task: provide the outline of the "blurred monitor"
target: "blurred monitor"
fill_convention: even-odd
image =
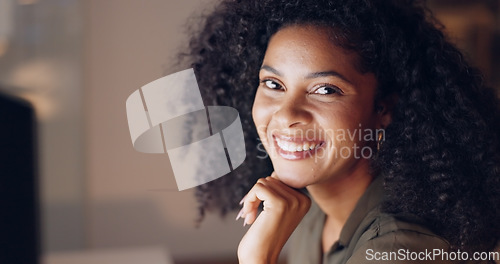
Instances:
[[[35,120],[33,108],[26,101],[9,96],[0,93],[0,263],[5,264],[38,264],[39,250],[38,221],[38,187],[36,173],[36,160]]]

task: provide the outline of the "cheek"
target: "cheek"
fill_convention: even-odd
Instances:
[[[332,143],[332,147],[336,147],[339,148],[343,146],[349,146],[360,141],[359,136],[365,129],[371,129],[373,126],[373,117],[368,112],[363,109],[357,108],[350,105],[345,105],[332,109],[325,109],[322,113],[330,113],[327,115],[323,115],[317,116],[317,120],[321,120],[320,122],[325,132],[325,134]]]
[[[261,93],[257,92],[254,102],[252,110],[252,115],[254,123],[260,136],[262,137],[265,132],[270,120],[272,115],[272,111],[271,108],[264,98],[259,94]]]

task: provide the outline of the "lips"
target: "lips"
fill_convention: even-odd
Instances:
[[[315,141],[300,139],[302,138],[297,138],[285,136],[273,135],[274,140],[277,151],[282,157],[286,159],[293,160],[304,159],[310,157],[315,154],[320,147],[324,145],[324,141],[320,141],[314,140]]]

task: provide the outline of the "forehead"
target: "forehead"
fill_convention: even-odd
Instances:
[[[342,48],[338,43],[333,29],[324,26],[306,25],[292,25],[283,28],[273,35],[269,43],[265,58],[264,63],[271,61],[283,64],[295,65],[298,64],[305,66],[309,65],[318,68],[342,67],[347,70],[352,70],[361,73],[359,65],[360,59],[356,52]]]

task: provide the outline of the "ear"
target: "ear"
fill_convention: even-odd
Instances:
[[[396,94],[392,94],[385,97],[377,102],[376,106],[376,110],[378,118],[378,122],[377,127],[384,129],[392,122],[392,116],[393,110],[396,105],[398,100],[398,96]]]

